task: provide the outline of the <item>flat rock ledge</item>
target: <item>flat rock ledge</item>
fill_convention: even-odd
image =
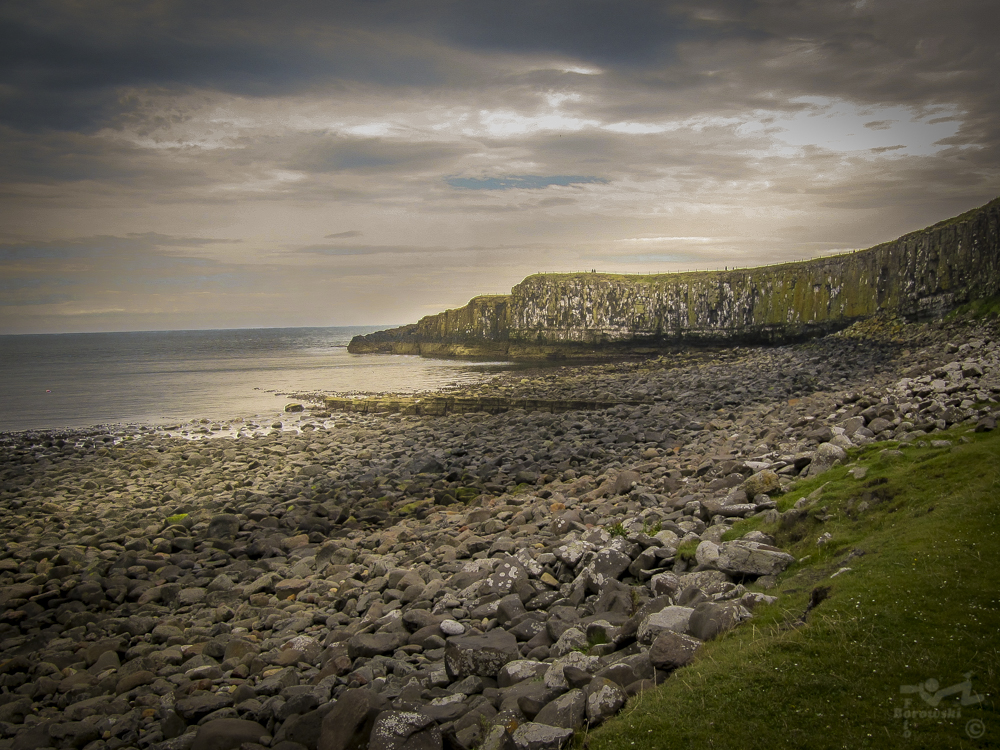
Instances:
[[[612,408],[624,403],[619,401],[576,399],[554,399],[494,397],[465,397],[430,395],[409,397],[354,398],[346,397],[327,397],[324,402],[328,410],[332,411],[362,414],[374,414],[397,413],[408,415],[439,416],[476,413],[499,414],[513,410],[534,411],[549,413],[562,413],[570,411],[588,411]]]

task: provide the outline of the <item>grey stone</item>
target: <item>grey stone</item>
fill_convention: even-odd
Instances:
[[[561,728],[536,722],[528,722],[519,726],[513,733],[511,737],[514,747],[518,750],[559,750],[569,742],[575,732],[570,728]]]
[[[189,723],[193,723],[213,712],[233,705],[232,697],[226,693],[213,693],[203,692],[194,694],[189,697],[176,701],[173,708],[179,716]]]
[[[541,710],[534,718],[534,722],[566,729],[576,729],[582,726],[585,719],[586,697],[582,689],[572,689],[557,698],[546,705]]]
[[[606,548],[599,551],[591,562],[587,565],[582,574],[588,589],[593,593],[599,594],[611,581],[615,581],[627,570],[632,561],[627,555],[613,548]]]
[[[586,648],[588,644],[587,636],[583,631],[576,627],[571,627],[564,631],[560,636],[556,643],[552,645],[550,650],[552,655],[557,657],[562,656],[576,650]]]
[[[846,459],[846,453],[843,448],[827,442],[820,445],[817,449],[808,470],[808,476],[815,476],[824,472],[833,467],[837,462]]]
[[[442,733],[431,717],[421,713],[407,711],[385,710],[377,716],[371,734],[367,750],[442,750]]]
[[[780,491],[781,488],[780,479],[777,473],[770,469],[766,469],[755,474],[746,479],[739,487],[745,492],[749,500],[753,500],[756,495],[761,494],[771,494]]]
[[[408,642],[409,638],[406,633],[362,633],[351,637],[348,642],[348,654],[352,660],[359,657],[370,657],[391,653]]]
[[[687,635],[667,630],[660,632],[652,642],[649,652],[649,658],[653,666],[659,669],[670,671],[688,665],[703,642]]]
[[[542,676],[546,672],[550,665],[546,663],[532,660],[514,660],[503,665],[497,675],[497,682],[500,688],[509,687],[520,682]]]
[[[711,640],[721,633],[733,628],[741,622],[751,617],[751,613],[738,602],[727,602],[723,603],[703,602],[696,607],[690,618],[688,632],[693,636],[703,641]]]
[[[213,517],[208,526],[207,534],[210,538],[227,539],[235,538],[240,528],[240,522],[238,516],[231,514],[220,514]]]
[[[336,701],[333,708],[327,713],[322,722],[318,746],[318,750],[362,750],[367,747],[376,718],[386,706],[386,699],[371,690],[354,688],[346,690]]]
[[[599,678],[595,677],[585,689],[586,702],[585,713],[589,726],[595,726],[616,714],[626,702],[627,696],[623,689],[614,682],[605,678]]]
[[[640,643],[649,644],[654,640],[661,631],[668,630],[680,633],[687,631],[689,621],[694,609],[689,607],[671,605],[645,618],[638,628],[637,637]]]
[[[261,739],[269,734],[266,728],[256,722],[237,718],[222,718],[209,721],[199,727],[191,745],[191,750],[238,750],[243,743],[259,743]]]
[[[504,595],[516,589],[518,585],[528,580],[528,574],[524,567],[516,558],[508,556],[502,560],[493,573],[488,576],[485,583],[486,590],[491,593]]]
[[[740,540],[723,543],[716,564],[718,570],[730,575],[742,577],[755,577],[769,575],[777,575],[794,562],[794,557],[768,545]]]
[[[501,629],[495,629],[481,635],[449,637],[445,650],[445,666],[449,677],[454,681],[472,675],[495,678],[504,665],[519,658],[520,654],[515,636]]]

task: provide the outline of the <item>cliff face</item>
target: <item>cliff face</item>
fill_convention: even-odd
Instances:
[[[1000,202],[1000,198],[976,210],[873,248],[826,258],[743,270],[635,276],[600,274],[543,274],[527,277],[507,296],[477,297],[464,307],[423,318],[418,324],[354,339],[348,351],[461,356],[507,356],[512,357],[581,356],[692,343],[782,343],[833,331],[879,313],[893,313],[912,319],[933,318],[966,301],[1000,294]]]

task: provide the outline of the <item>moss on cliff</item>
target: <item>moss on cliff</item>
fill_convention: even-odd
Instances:
[[[964,302],[1000,294],[1000,203],[999,199],[962,215],[869,249],[821,258],[746,269],[628,276],[600,273],[535,274],[524,279],[507,295],[477,297],[464,307],[425,317],[417,325],[354,339],[349,352],[379,351],[433,355],[547,357],[584,351],[590,356],[600,350],[617,352],[629,346],[787,342],[835,331],[882,312],[916,319],[936,317]]]

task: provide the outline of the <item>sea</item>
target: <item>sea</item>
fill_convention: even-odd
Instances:
[[[398,355],[347,353],[347,345],[353,336],[383,330],[386,326],[290,328],[18,335],[0,336],[0,432],[90,427],[100,425],[163,425],[194,420],[274,419],[282,415],[292,393],[414,393],[485,381],[512,364],[501,362],[473,362]]]

